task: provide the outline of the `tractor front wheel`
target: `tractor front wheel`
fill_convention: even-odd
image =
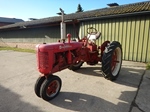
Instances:
[[[51,100],[56,97],[59,93],[61,88],[61,84],[62,84],[61,80],[58,76],[50,75],[43,83],[40,90],[40,94],[43,99],[47,101]]]
[[[122,48],[120,43],[116,41],[114,41],[108,45],[105,49],[103,53],[102,60],[102,73],[106,79],[108,79],[112,81],[116,79],[118,76],[121,68],[122,62]]]
[[[36,81],[34,88],[35,93],[38,97],[42,97],[40,95],[40,90],[41,86],[45,79],[45,76],[40,76],[42,77],[39,77]]]

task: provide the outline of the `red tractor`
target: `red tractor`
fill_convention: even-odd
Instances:
[[[96,30],[97,29],[91,27],[87,29],[88,36],[86,36],[82,39],[78,39],[78,41],[71,41],[71,36],[69,33],[67,36],[68,40],[66,43],[65,36],[65,24],[63,20],[63,10],[61,10],[62,14],[61,31],[61,40],[55,43],[45,44],[47,43],[41,44],[36,46],[37,50],[37,57],[38,69],[41,74],[39,78],[37,79],[34,90],[37,96],[42,98],[47,101],[48,101],[54,98],[59,94],[61,87],[62,83],[60,78],[58,76],[54,76],[53,73],[60,71],[67,68],[74,71],[80,68],[85,61],[88,65],[95,65],[99,63],[97,62],[101,62],[102,66],[102,73],[105,78],[112,81],[116,79],[118,76],[121,68],[122,60],[122,48],[120,43],[116,41],[111,42],[109,41],[105,41],[101,46],[97,46],[95,42],[101,35],[101,33]]]

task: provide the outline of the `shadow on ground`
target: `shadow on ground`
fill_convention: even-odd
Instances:
[[[89,67],[82,67],[79,69],[73,72],[81,73],[79,74],[86,75],[95,76],[99,77],[103,77],[101,69],[101,67],[93,66]]]
[[[139,83],[139,82],[141,78],[144,73],[145,69],[143,68],[134,68],[133,66],[131,67],[125,67],[123,65],[120,71],[119,76],[115,82],[114,80],[114,83],[118,83],[118,84],[134,87],[138,87]],[[103,77],[101,68],[101,64],[100,67],[95,66],[89,67],[82,67],[78,70],[74,71],[81,74],[82,75],[88,75],[92,76]]]
[[[21,96],[15,93],[10,90],[5,88],[0,85],[0,112],[41,112],[41,111],[38,107],[34,106],[31,104],[27,103],[23,101],[22,102]]]
[[[116,99],[120,101],[116,104],[106,100],[100,97],[95,96],[82,93],[68,92],[60,92],[60,94],[53,100],[48,103],[50,103],[56,106],[67,109],[75,111],[84,112],[127,112],[131,111],[134,98],[136,94],[136,88],[138,88],[141,79],[143,74],[144,74],[145,69],[143,68],[125,67],[123,65],[118,78],[114,83],[120,84],[125,86],[135,88],[133,91],[122,91],[120,96]],[[74,72],[80,73],[82,75],[89,75],[98,77],[102,77],[101,68],[99,67],[85,67],[87,68],[82,67],[82,68]],[[104,80],[106,80],[105,78]]]
[[[56,98],[49,102],[52,104],[59,107],[67,109],[74,111],[85,112],[127,112],[129,111],[130,103],[125,101],[126,96],[129,95],[134,94],[134,92],[129,91],[127,92],[122,93],[121,98],[119,98],[120,100],[121,101],[117,104],[115,104],[99,97],[94,96],[86,94],[81,93],[67,92],[60,92],[60,93]]]
[[[122,68],[120,72],[119,76],[115,82],[116,83],[123,85],[129,86],[132,87],[138,88],[139,85],[142,77],[143,74],[144,76],[145,70],[144,68],[140,68],[128,67],[122,67]]]

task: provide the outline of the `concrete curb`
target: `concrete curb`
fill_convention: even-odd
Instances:
[[[133,106],[132,111],[130,112],[149,112],[150,108],[150,94],[149,96],[150,90],[150,70],[146,70],[143,76],[140,86],[139,85],[139,90],[138,90],[134,105]]]

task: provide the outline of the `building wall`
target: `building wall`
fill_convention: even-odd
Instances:
[[[80,26],[77,25],[77,32],[80,28],[79,35],[81,38],[87,35],[87,28],[92,26],[102,33],[101,37],[97,42],[100,46],[104,41],[108,40],[113,41],[118,41],[122,44],[123,54],[123,58],[124,60],[128,60],[142,62],[150,62],[150,44],[149,46],[150,40],[150,15],[140,15],[142,16],[125,17],[98,19],[100,20],[92,20],[84,21],[80,22]],[[12,30],[4,31],[0,31],[0,45],[8,45],[19,46],[24,45],[28,46],[28,44],[39,44],[45,42],[49,43],[58,41],[59,38],[60,40],[60,26],[58,25],[59,26],[44,27],[36,28],[24,29]],[[67,33],[71,33],[72,37],[73,38],[77,37],[75,29],[74,29],[72,24],[67,24]]]
[[[92,26],[102,33],[101,39],[97,40],[97,42],[100,46],[104,41],[108,40],[113,41],[118,41],[122,44],[123,54],[123,59],[126,60],[136,61],[143,62],[150,62],[150,44],[149,46],[150,40],[150,15],[143,15],[143,16],[125,17],[113,18],[107,19],[103,19],[91,21],[83,21],[81,24],[80,29],[80,33],[81,37],[87,35],[87,28]]]
[[[3,26],[8,25],[13,23],[10,23],[0,22],[0,27]]]
[[[25,29],[27,28],[22,29],[12,30],[1,31],[0,34],[0,42],[2,46],[2,43],[31,43],[35,44],[35,43],[39,44],[44,42],[49,43],[56,42],[61,38],[60,33],[60,27],[59,25],[57,26],[45,27],[33,28]],[[70,33],[72,36],[72,38],[75,38],[76,37],[76,33],[74,29],[73,30],[73,26],[74,25],[70,24],[66,26],[67,30],[66,28],[66,33]],[[77,25],[77,30],[79,30],[79,25]]]

